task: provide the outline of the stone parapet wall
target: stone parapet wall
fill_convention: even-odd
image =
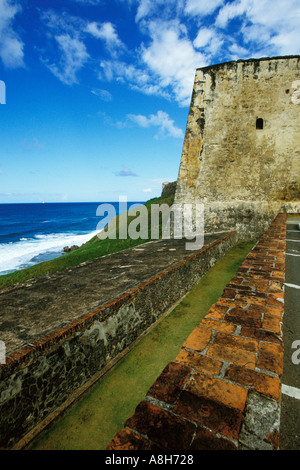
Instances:
[[[222,295],[186,340],[176,358],[168,364],[149,390],[146,397],[137,407],[134,413],[108,445],[108,450],[238,450],[271,450],[279,448],[279,434],[281,382],[283,363],[282,321],[284,310],[284,301],[286,214],[279,214],[242,264],[236,275],[226,287]]]
[[[62,327],[53,329],[50,333],[11,353],[6,359],[6,364],[0,366],[0,448],[10,449],[28,443],[28,434],[32,435],[37,427],[41,428],[59,408],[63,408],[82,388],[115,362],[152,326],[178,301],[191,289],[216,261],[222,257],[237,241],[237,233],[233,231],[169,267],[140,285],[127,291]]]
[[[300,213],[300,202],[291,202],[283,203],[276,201],[271,202],[261,201],[241,201],[237,200],[234,204],[227,202],[216,202],[204,205],[204,223],[205,232],[215,232],[217,228],[222,231],[228,231],[237,230],[240,240],[254,240],[260,238],[267,229],[278,213],[282,212],[289,213]]]

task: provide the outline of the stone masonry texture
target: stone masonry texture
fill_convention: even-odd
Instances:
[[[180,249],[182,241],[164,240],[139,246],[139,257],[135,248],[110,256],[105,260],[99,259],[49,277],[39,279],[25,286],[14,287],[0,292],[0,322],[1,332],[8,335],[7,345],[11,345],[12,349],[7,349],[6,363],[0,366],[0,448],[9,449],[23,446],[34,430],[50,420],[52,414],[63,407],[91,381],[118,360],[151,326],[192,288],[217,260],[221,258],[237,241],[236,231],[222,236],[209,237],[206,245],[200,250],[193,252]],[[107,278],[114,274],[116,265],[124,270],[129,279],[126,283],[110,282],[114,290],[101,289],[102,278],[97,279],[101,266]],[[129,258],[134,266],[126,268]],[[9,342],[13,331],[15,341]],[[21,347],[14,347],[20,339]],[[144,268],[136,266],[139,260]],[[173,249],[171,258],[166,254]]]
[[[282,322],[284,310],[284,299],[286,214],[281,213],[274,220],[240,267],[235,276],[225,288],[222,295],[209,310],[205,317],[187,338],[176,358],[166,366],[134,413],[107,446],[108,450],[209,450],[274,450],[279,448],[279,426],[283,353]]]
[[[207,232],[216,230],[237,230],[240,237],[246,239],[259,238],[279,212],[300,212],[300,121],[299,117],[300,101],[300,56],[289,56],[235,61],[196,69],[194,85],[176,188],[175,203],[202,203],[205,207],[205,228]],[[261,119],[263,123],[262,129],[257,127],[257,119]]]

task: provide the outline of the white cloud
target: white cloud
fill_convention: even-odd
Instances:
[[[159,110],[156,115],[152,114],[148,117],[141,115],[130,114],[127,116],[131,121],[135,123],[139,126],[145,128],[154,127],[158,127],[159,131],[155,138],[159,137],[160,135],[178,138],[183,138],[183,130],[175,126],[173,121],[166,112]]]
[[[136,21],[138,21],[144,17],[148,15],[151,10],[151,0],[141,0],[137,11],[136,17]]]
[[[104,0],[74,0],[75,2],[83,4],[92,5],[94,6],[103,4],[104,2]]]
[[[47,34],[51,33],[50,36],[53,34],[60,34],[67,33],[73,36],[78,36],[80,31],[85,28],[86,22],[79,17],[71,15],[64,10],[58,13],[54,10],[50,9],[49,10],[41,11],[40,13],[42,22],[46,26],[47,30]]]
[[[17,34],[13,29],[12,24],[14,19],[17,14],[21,12],[21,7],[18,3],[13,3],[9,0],[0,0],[0,56],[4,65],[9,68],[13,68],[20,67],[24,66],[23,57],[24,59],[24,51],[23,53],[24,43],[20,39]]]
[[[100,24],[96,22],[91,22],[86,25],[85,30],[94,37],[105,41],[107,47],[112,55],[117,55],[125,47],[121,40],[120,40],[113,24],[109,22],[107,22]]]
[[[229,47],[229,52],[230,50],[232,60],[236,60],[240,59],[247,58],[249,54],[249,51],[245,48],[235,43],[234,43],[230,46]]]
[[[199,31],[197,36],[193,42],[194,47],[197,49],[204,49],[207,56],[212,56],[216,54],[220,49],[224,42],[223,35],[217,31],[213,28],[202,27]]]
[[[157,21],[149,23],[149,31],[152,41],[148,47],[143,46],[141,56],[143,61],[160,85],[161,89],[170,89],[178,103],[183,106],[189,106],[196,68],[207,65],[207,58],[201,53],[195,50],[192,43],[186,35],[185,30],[178,22],[161,22]]]
[[[225,0],[137,0],[138,4],[137,12],[135,18],[137,22],[150,17],[158,19],[169,20],[176,17],[179,18],[185,15],[192,17],[210,15],[223,5]],[[128,0],[130,4],[133,2]]]
[[[216,21],[216,25],[220,27],[225,28],[230,20],[241,15],[245,13],[247,9],[247,1],[250,2],[247,0],[235,0],[234,2],[230,3],[226,3],[226,5],[221,9],[219,13]]]
[[[280,55],[286,55],[299,54],[300,35],[300,31],[298,29],[294,29],[294,30],[283,33],[282,32],[272,37],[270,41],[271,45],[277,50],[279,51]]]
[[[51,62],[50,58],[42,59],[55,76],[65,83],[70,84],[76,83],[78,73],[90,57],[86,44],[86,38],[91,37],[103,41],[106,49],[112,57],[116,58],[118,54],[126,49],[125,46],[119,38],[114,25],[110,22],[105,22],[101,23],[94,21],[89,21],[78,16],[73,16],[64,11],[60,14],[53,10],[47,10],[41,13],[41,18],[47,29],[48,40],[54,39],[59,49],[61,55],[59,61],[56,59]],[[108,100],[108,95],[104,96],[102,92],[102,99]]]
[[[112,97],[111,93],[106,90],[102,89],[94,89],[90,91],[92,92],[91,93],[97,96],[104,101],[108,102],[112,101]]]
[[[282,0],[235,0],[234,2],[226,4],[220,11],[216,20],[216,26],[224,29],[228,28],[229,22],[234,19],[238,19],[242,24],[240,30],[243,36],[243,41],[251,46],[251,50],[255,52],[259,51],[261,55],[266,54],[284,55],[287,54],[299,54],[300,34],[299,22],[300,18],[300,4],[299,0],[287,0],[283,2]]]
[[[240,0],[237,4],[237,8],[243,11],[249,20],[254,24],[261,24],[268,28],[283,30],[286,30],[287,26],[293,29],[299,27],[300,11],[300,4],[298,0],[284,0],[286,1],[278,0]]]
[[[184,94],[182,85],[184,80],[179,77],[179,70],[189,72],[189,76],[193,75],[191,70],[203,66],[220,61],[232,60],[242,58],[280,55],[299,54],[300,42],[300,0],[177,0],[136,0],[138,5],[136,18],[139,22],[140,29],[143,34],[148,35],[150,40],[142,48],[142,58],[147,66],[147,71],[159,85],[160,89],[175,97],[177,101],[188,105],[188,98],[184,100],[183,95],[189,96],[190,92]],[[199,32],[192,42],[190,41],[196,26]],[[172,59],[178,54],[178,70]],[[185,56],[185,62],[181,61],[181,55]],[[201,52],[203,57],[195,55]],[[235,24],[230,24],[233,19]],[[188,84],[190,79],[185,80]]]
[[[138,0],[139,5],[137,11],[135,19],[137,23],[138,22],[147,17],[155,17],[163,19],[167,19],[178,16],[183,12],[185,0]]]
[[[137,124],[141,127],[148,128],[146,127],[150,127],[151,123],[151,119],[150,119],[143,115],[137,115],[129,114],[128,117],[129,119]]]
[[[55,55],[55,62],[47,57],[41,60],[57,78],[67,85],[71,85],[78,82],[78,73],[89,59],[89,55],[82,38],[81,31],[84,29],[85,23],[81,18],[70,15],[64,11],[60,14],[52,10],[46,10],[41,13],[41,19],[47,29],[47,34],[48,40],[54,40],[54,43],[58,48],[61,57],[57,60],[57,55]],[[53,45],[47,49],[48,54],[53,50]]]
[[[114,175],[119,176],[125,177],[130,176],[137,176],[131,169],[125,166],[123,166],[122,170],[114,173],[116,174]]]
[[[185,13],[190,15],[193,16],[198,16],[196,15],[205,16],[211,14],[219,7],[224,4],[224,0],[187,0],[185,8]]]
[[[257,42],[259,38],[259,42],[266,44],[268,44],[270,40],[271,35],[270,31],[269,31],[261,25],[256,24],[252,24],[250,25],[243,25],[241,29],[241,32],[243,36],[245,44],[246,43]]]
[[[100,63],[99,76],[101,80],[115,80],[143,93],[175,101],[181,106],[189,106],[196,69],[217,62],[242,58],[276,55],[299,54],[300,34],[299,22],[300,14],[300,0],[119,0],[131,10],[137,24],[139,39],[143,36],[143,41],[136,45],[135,49],[130,50],[119,37],[116,26],[109,20],[102,22],[98,18],[94,21],[71,16],[65,10],[59,15],[53,10],[46,10],[42,15],[50,33],[50,38],[55,38],[61,54],[61,61],[53,59],[50,68],[55,75],[66,83],[74,83],[80,70],[89,58],[88,49],[92,38],[102,41],[104,47],[94,48],[98,57],[93,56],[89,64]],[[102,3],[97,0],[72,0],[88,4]],[[65,44],[60,43],[58,38],[67,38]],[[123,61],[118,60],[121,52]],[[233,28],[230,20],[234,20]],[[103,92],[102,99],[106,99]]]
[[[6,38],[1,39],[0,54],[2,60],[5,66],[9,68],[14,68],[19,67],[24,65],[23,58],[24,55],[23,50],[24,45],[17,37],[9,36],[4,37]]]
[[[160,96],[170,100],[170,95],[163,89],[160,86],[153,78],[150,72],[144,67],[116,60],[102,60],[100,63],[99,79],[105,79],[109,81],[115,80],[121,83],[126,83],[133,89],[148,95]]]
[[[55,36],[55,40],[57,41],[59,48],[62,54],[59,65],[53,64],[49,64],[48,67],[56,77],[57,77],[64,83],[70,85],[77,83],[77,75],[78,71],[82,68],[88,59],[89,55],[83,42],[76,38],[72,38],[69,34],[63,34]]]
[[[203,28],[201,29],[200,29],[198,34],[196,38],[193,43],[196,48],[202,48],[209,44],[210,43],[212,39],[214,34],[212,29],[207,28]]]
[[[102,60],[100,64],[99,79],[116,80],[124,83],[128,83],[130,87],[146,94],[160,96],[170,100],[176,100],[180,106],[189,106],[196,68],[208,65],[208,52],[203,53],[196,50],[187,35],[185,26],[176,21],[158,21],[143,22],[143,31],[148,34],[150,40],[148,44],[142,44],[137,54],[135,62],[129,63],[113,60]],[[220,47],[221,42],[215,34],[211,42],[211,49]]]

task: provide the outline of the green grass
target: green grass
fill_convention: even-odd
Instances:
[[[96,236],[77,250],[59,257],[53,260],[37,264],[29,268],[17,271],[6,275],[0,276],[0,289],[17,283],[24,282],[30,279],[56,272],[79,264],[88,261],[136,246],[150,240],[150,213],[152,204],[166,204],[169,206],[173,205],[174,196],[154,198],[144,204],[148,211],[148,238],[144,239],[140,238],[136,240],[130,238],[124,239],[109,239],[101,240]],[[135,217],[128,217],[128,225],[130,224]],[[161,234],[161,219],[159,229]],[[117,229],[119,218],[117,215]],[[116,233],[118,237],[118,229]]]
[[[166,365],[177,356],[181,346],[189,334],[201,321],[211,306],[222,294],[224,287],[232,278],[245,258],[253,247],[254,242],[240,242],[218,262],[209,271],[170,314],[166,317],[120,361],[38,438],[28,447],[33,450],[104,450],[112,438],[123,426],[126,419],[134,413],[135,408],[144,397],[150,387]]]

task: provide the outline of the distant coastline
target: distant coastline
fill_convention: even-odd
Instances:
[[[57,203],[53,202],[43,202],[39,203],[10,203],[0,204],[0,275],[6,274],[29,267],[44,261],[55,259],[65,253],[64,248],[75,246],[80,247],[96,235],[99,219],[96,215],[97,208],[101,203],[86,202],[82,203],[63,202]],[[118,202],[112,202],[116,209],[118,212]]]
[[[63,252],[63,248],[68,245],[65,237],[61,239],[61,233],[67,234],[59,230],[57,235],[50,232],[50,236],[57,236],[61,243],[59,251],[54,252],[48,249],[43,253],[39,252],[36,258],[29,253],[29,261],[25,266],[24,259],[16,257],[12,259],[19,265],[6,274],[0,272],[0,289],[8,288],[13,285],[38,277],[48,275],[52,273],[100,258],[150,241],[149,232],[145,238],[139,236],[137,239],[129,237],[125,239],[121,237],[100,239],[97,235],[101,230],[100,218],[94,215],[101,204],[95,203],[74,203],[80,206],[83,211],[78,219],[79,214],[78,207],[74,206],[76,216],[75,225],[75,229],[82,228],[80,224],[80,217],[84,220],[86,233],[77,235],[77,243],[79,235],[83,237],[78,244],[79,248],[73,251],[67,253]],[[45,212],[42,211],[43,218],[39,220],[39,224],[42,225],[43,234],[41,236],[34,233],[35,237],[31,237],[27,234],[15,234],[16,240],[2,243],[0,237],[0,252],[5,253],[9,246],[14,250],[21,244],[35,243],[44,239],[48,236],[45,232],[49,218],[49,213],[45,218]],[[152,205],[162,204],[172,206],[174,199],[174,195],[162,196],[153,198],[145,202],[128,201],[128,209],[134,204],[139,206],[142,205],[147,209],[149,223]],[[68,216],[64,221],[70,229],[70,203],[58,203],[56,207],[60,210],[59,220],[62,218],[61,208],[68,209]],[[10,226],[7,219],[7,225],[3,224],[4,219],[2,216],[2,233],[0,229],[0,236],[3,240],[5,230]],[[120,207],[118,203],[112,202],[115,206],[114,217],[120,211],[121,214],[124,207]],[[87,204],[91,205],[91,219],[86,215]],[[41,206],[46,207],[49,205],[48,204],[34,205],[41,210]],[[4,215],[4,206],[0,204],[0,211]],[[21,213],[19,206],[18,211],[19,217]],[[128,218],[128,224],[130,224],[130,215]],[[32,232],[32,227],[29,223],[29,228]],[[162,229],[160,220],[160,233]],[[25,239],[20,241],[20,236]],[[22,228],[24,233],[25,227]],[[8,262],[12,262],[11,258]]]

